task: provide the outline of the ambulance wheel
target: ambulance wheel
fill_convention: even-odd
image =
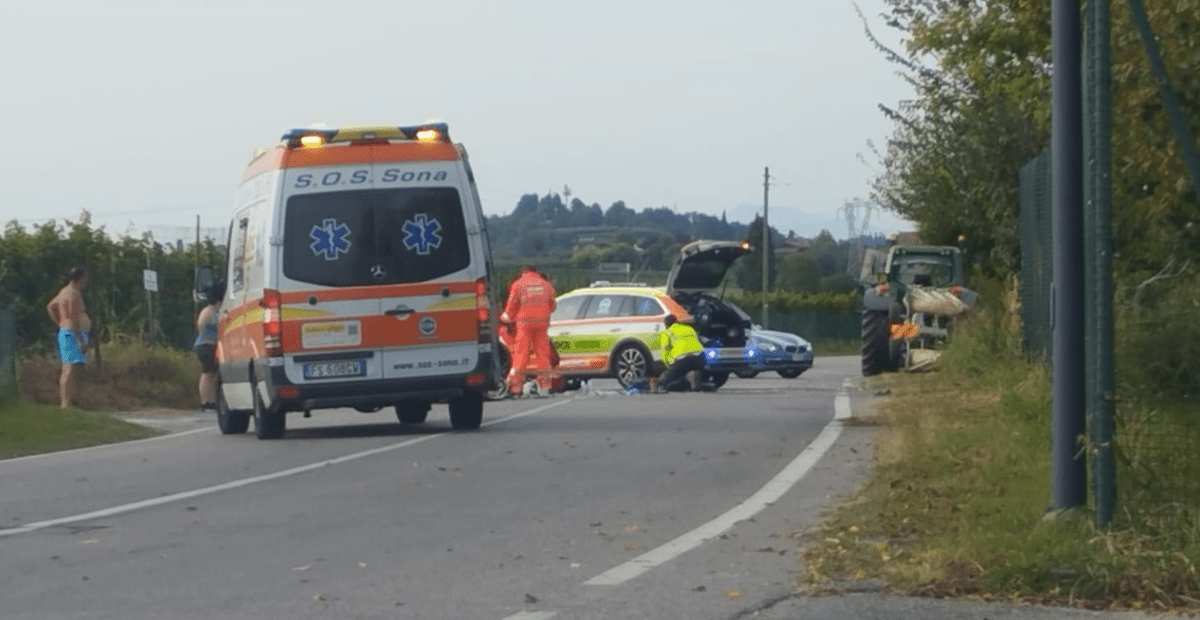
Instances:
[[[805,370],[792,368],[793,369],[780,369],[776,371],[781,377],[789,379],[799,377]]]
[[[480,392],[468,391],[462,396],[450,399],[448,404],[450,421],[453,429],[458,430],[475,430],[481,427],[484,398]]]
[[[263,440],[280,438],[285,434],[286,426],[286,413],[268,410],[262,401],[256,385],[253,389],[255,432],[258,439]]]
[[[713,385],[714,389],[718,389],[724,385],[728,380],[731,372],[715,372],[705,371],[702,375],[702,381]]]
[[[248,430],[250,419],[250,413],[246,411],[240,411],[230,410],[219,383],[217,384],[217,416],[218,426],[222,434],[230,435],[233,434],[243,434]]]
[[[425,422],[429,411],[431,407],[431,403],[427,401],[403,401],[395,405],[396,416],[400,423],[405,424],[419,424]]]
[[[616,351],[613,357],[613,371],[621,386],[625,388],[643,381],[648,377],[649,356],[643,349],[633,344],[623,346]]]
[[[740,378],[748,379],[756,377],[760,372],[756,370],[739,370],[734,373]]]

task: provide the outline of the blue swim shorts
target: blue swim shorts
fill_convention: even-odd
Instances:
[[[58,346],[61,359],[63,364],[82,364],[86,363],[86,359],[85,354],[81,351],[71,330],[67,329],[60,329],[58,333]],[[87,343],[87,333],[82,333],[85,347]]]

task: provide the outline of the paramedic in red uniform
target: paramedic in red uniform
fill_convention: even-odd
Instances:
[[[510,285],[506,305],[500,321],[515,323],[515,341],[512,352],[512,367],[507,380],[510,393],[519,394],[525,379],[531,350],[535,356],[534,371],[539,387],[548,392],[551,386],[549,374],[551,367],[551,345],[548,334],[551,313],[556,308],[555,293],[552,284],[531,265],[526,264],[521,267],[519,277]]]

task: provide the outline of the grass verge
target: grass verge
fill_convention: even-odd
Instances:
[[[82,409],[104,411],[141,411],[151,409],[191,410],[199,406],[198,390],[199,364],[194,354],[161,346],[148,347],[138,344],[105,344],[100,360],[91,352],[80,383],[77,405]],[[20,394],[29,401],[50,404],[58,404],[58,381],[62,365],[55,354],[22,357],[20,368]]]
[[[0,402],[0,459],[113,443],[150,437],[158,435],[158,431],[124,421],[103,413],[90,412],[77,409],[62,409],[57,406],[34,403],[13,397]]]
[[[872,476],[848,504],[832,512],[824,526],[806,535],[809,544],[802,554],[806,571],[798,587],[807,594],[838,592],[870,584],[899,594],[1019,601],[1091,608],[1200,611],[1200,520],[1194,512],[1179,506],[1123,513],[1121,523],[1106,531],[1096,531],[1086,510],[1053,520],[1045,519],[1050,497],[1050,383],[1044,366],[1027,361],[1015,345],[1019,340],[1008,320],[989,319],[986,310],[975,317],[941,358],[937,373],[877,376],[870,386],[891,392],[877,414],[883,427],[877,437]]]

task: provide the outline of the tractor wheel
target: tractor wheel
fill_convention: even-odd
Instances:
[[[873,376],[889,370],[895,370],[891,357],[890,344],[890,330],[887,311],[864,310],[862,314],[862,347],[861,351],[862,375],[866,377]]]

